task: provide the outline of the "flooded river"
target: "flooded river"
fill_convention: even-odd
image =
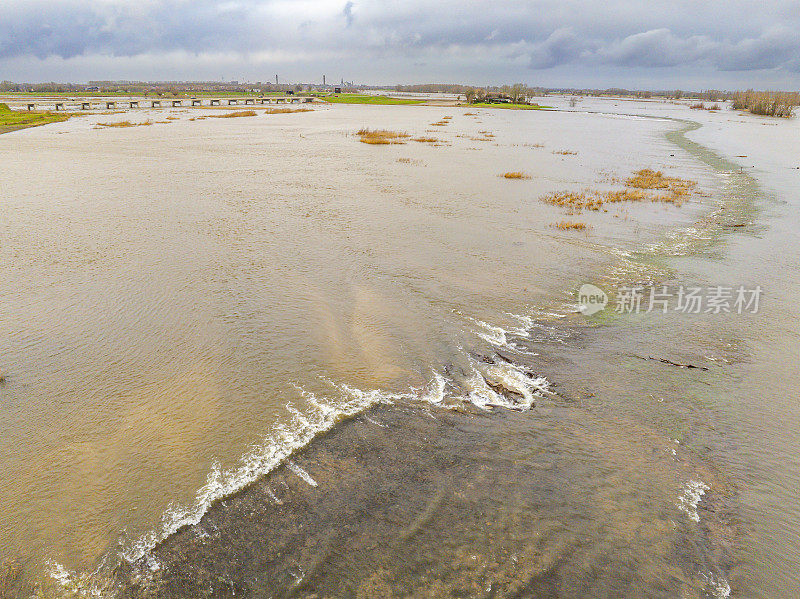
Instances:
[[[800,446],[798,288],[799,122],[694,110],[666,103],[586,100],[571,108],[565,99],[546,99],[561,111],[472,110],[466,107],[314,105],[313,111],[220,119],[221,110],[144,110],[84,117],[0,136],[0,264],[0,465],[0,558],[21,565],[20,589],[50,575],[67,589],[120,596],[389,597],[796,597],[800,592]],[[573,210],[541,201],[551,192],[619,191],[635,172],[646,167],[696,184],[683,202],[647,201],[608,203],[599,210]],[[717,287],[762,291],[759,305],[727,310],[646,309],[653,289],[675,300],[685,287],[703,290],[705,300]],[[578,289],[587,282],[608,293],[608,306],[595,314],[581,313]],[[359,143],[362,127],[408,132],[403,144]],[[644,290],[640,311],[622,301],[632,287]],[[99,126],[127,120],[148,126]]]

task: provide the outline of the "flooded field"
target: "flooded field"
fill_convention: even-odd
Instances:
[[[51,576],[46,591],[133,597],[797,597],[800,560],[800,479],[797,273],[798,123],[723,113],[702,113],[674,104],[547,98],[558,112],[419,106],[314,106],[313,110],[219,118],[225,110],[142,110],[93,115],[0,136],[2,211],[0,222],[0,372],[0,557],[21,573],[7,584],[24,590]],[[687,313],[670,310],[615,310],[626,288],[763,287],[759,310]],[[609,306],[593,315],[579,312],[577,290],[587,282],[609,293]]]

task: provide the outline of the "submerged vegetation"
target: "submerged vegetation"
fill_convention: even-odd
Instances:
[[[746,110],[754,114],[759,115],[779,117],[791,117],[796,106],[800,105],[800,93],[796,92],[775,92],[755,91],[751,89],[743,92],[735,92],[732,96],[732,108],[736,110]]]
[[[589,227],[585,223],[581,222],[567,221],[561,221],[557,223],[556,222],[555,227],[560,230],[585,230]]]
[[[314,110],[311,108],[269,108],[264,110],[265,114],[283,114],[294,113],[311,112]]]
[[[566,208],[569,214],[579,213],[583,210],[597,211],[604,209],[604,205],[625,202],[640,202],[644,201],[670,203],[680,207],[687,198],[697,182],[675,177],[667,177],[662,172],[649,169],[640,169],[625,181],[625,188],[621,190],[606,191],[594,190],[585,190],[578,192],[567,191],[550,193],[540,198],[545,203]]]
[[[257,116],[257,112],[250,110],[246,111],[242,111],[230,112],[224,114],[220,114],[210,115],[209,114],[210,118],[227,118],[248,117]]]
[[[407,133],[381,129],[374,129],[364,128],[356,132],[362,143],[377,145],[400,144],[405,143],[405,138],[411,137]]]
[[[126,120],[125,121],[113,122],[97,123],[96,128],[122,128],[142,126],[148,126],[153,124],[153,121],[149,120],[142,122],[138,123],[134,123],[130,121]]]

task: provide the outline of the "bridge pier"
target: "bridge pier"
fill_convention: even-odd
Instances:
[[[151,108],[160,107],[161,107],[161,101],[159,100],[152,100],[151,103]]]
[[[191,106],[193,107],[198,106],[202,106],[202,101],[199,99],[192,99],[191,102]]]
[[[27,105],[27,109],[30,111],[35,110],[35,104],[31,103],[28,103]]]
[[[64,110],[64,103],[62,102],[56,102],[55,105],[55,111]]]
[[[252,104],[250,105],[255,105],[255,99],[251,98],[248,98],[244,100],[245,105]]]
[[[215,106],[213,105],[220,106],[220,100],[218,99],[211,99],[210,102],[210,106]]]
[[[231,105],[237,104],[238,106],[238,100],[236,99],[229,99],[228,102],[229,107]]]
[[[80,106],[81,110],[90,110],[91,108],[91,103],[89,102],[82,102]]]
[[[106,101],[106,109],[116,108],[116,102],[114,101]]]
[[[137,101],[130,101],[129,104],[129,108],[139,108],[139,102]]]
[[[172,107],[178,107],[182,106],[182,100],[172,100]]]

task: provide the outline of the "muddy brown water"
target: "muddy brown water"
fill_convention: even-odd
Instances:
[[[205,111],[175,111],[176,121],[135,128],[94,130],[95,116],[0,137],[3,160],[3,352],[1,557],[21,560],[33,581],[50,571],[68,589],[128,596],[465,597],[793,597],[797,556],[796,440],[790,432],[798,411],[782,399],[796,390],[791,358],[798,350],[790,279],[797,247],[789,225],[795,178],[765,143],[743,152],[736,145],[768,129],[762,121],[736,116],[687,128],[688,107],[588,100],[577,112],[471,111],[453,108],[337,106],[309,113],[190,121]],[[610,290],[635,282],[708,285],[767,283],[772,298],[757,315],[600,314],[590,319],[574,313],[575,288],[588,281]],[[608,212],[571,215],[537,201],[547,191],[607,186],[644,166],[699,181],[698,194],[683,207],[649,204],[615,206]],[[440,137],[443,145],[366,146],[351,134],[365,125]],[[593,227],[585,234],[554,229],[560,219],[584,220]],[[764,158],[744,171],[727,157],[748,153]],[[781,123],[776,139],[791,148],[794,123]],[[530,180],[508,181],[498,175],[514,169],[530,173]],[[789,244],[780,261],[764,262],[777,243]],[[765,404],[781,416],[769,425],[761,416]],[[432,127],[444,116],[454,117],[446,127]]]

